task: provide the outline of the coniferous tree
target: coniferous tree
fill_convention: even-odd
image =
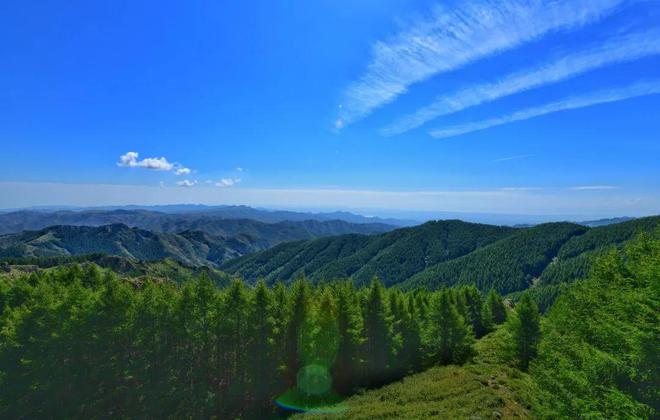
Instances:
[[[286,359],[286,369],[284,374],[284,378],[286,387],[291,388],[295,386],[298,373],[303,364],[300,356],[301,350],[309,344],[301,341],[306,338],[304,334],[310,311],[310,294],[308,282],[299,279],[293,286],[291,292],[291,306],[289,310],[289,320],[285,339],[284,356]]]
[[[251,411],[251,417],[266,418],[270,410],[270,402],[276,393],[278,376],[276,354],[276,322],[273,316],[273,298],[271,290],[270,291],[262,280],[257,285],[252,295],[248,320],[248,332],[249,342],[246,357],[248,361],[248,372],[247,376],[250,382],[250,403],[246,405]]]
[[[365,342],[364,346],[365,364],[365,379],[366,385],[372,387],[381,385],[387,381],[391,359],[392,351],[392,328],[384,289],[382,283],[378,280],[374,278],[366,296],[364,312],[364,324]]]
[[[337,311],[337,321],[339,336],[336,360],[333,369],[333,374],[335,389],[342,394],[346,394],[352,390],[356,384],[359,377],[360,369],[360,346],[362,342],[363,326],[362,317],[357,296],[353,284],[349,282],[341,283],[336,289]]]
[[[420,371],[422,366],[422,329],[414,297],[411,294],[408,298],[407,304],[403,313],[402,344],[402,348],[400,354],[402,361],[404,375],[408,373]]]
[[[471,325],[474,333],[477,338],[482,337],[487,331],[483,321],[482,311],[483,309],[483,302],[479,291],[473,284],[460,289],[459,293],[462,297],[466,306],[466,315],[465,319],[467,323]]]
[[[226,356],[225,368],[227,375],[225,383],[227,384],[227,398],[224,403],[231,413],[239,412],[244,406],[248,384],[246,374],[249,364],[254,362],[247,357],[249,334],[248,326],[249,306],[248,296],[242,282],[235,280],[227,290],[222,309],[221,327],[224,333],[223,345]]]
[[[496,324],[497,325],[504,323],[507,317],[506,307],[505,306],[502,297],[494,289],[490,289],[483,307],[483,313],[482,317],[486,330],[492,330]]]
[[[429,328],[427,332],[427,349],[430,359],[437,364],[462,363],[471,355],[473,339],[473,334],[470,326],[467,325],[465,321],[456,308],[449,290],[444,290],[434,297],[431,303],[430,314]]]
[[[538,344],[541,336],[540,323],[540,316],[538,308],[528,294],[524,294],[516,306],[516,311],[515,315],[511,321],[511,329],[514,340],[516,354],[522,369],[527,370],[530,360],[536,356]]]

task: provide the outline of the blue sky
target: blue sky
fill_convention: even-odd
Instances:
[[[0,8],[0,92],[0,142],[0,208],[46,205],[158,204],[171,203],[242,204],[292,208],[379,209],[600,216],[659,214],[660,206],[660,6],[657,1],[591,0],[520,1],[295,0],[226,2],[121,1],[5,1]]]

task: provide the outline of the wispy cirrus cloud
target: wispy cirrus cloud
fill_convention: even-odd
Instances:
[[[628,34],[613,38],[597,46],[567,55],[553,62],[534,68],[512,74],[492,83],[477,84],[448,95],[442,95],[436,98],[434,102],[380,130],[383,135],[397,135],[418,127],[430,120],[504,97],[568,79],[593,70],[610,65],[631,61],[645,57],[660,54],[660,30],[652,30],[647,32]]]
[[[600,104],[610,103],[642,96],[660,93],[660,81],[655,81],[651,82],[642,82],[623,88],[599,91],[536,107],[524,109],[505,116],[479,121],[451,127],[434,130],[428,134],[436,138],[445,138],[457,136],[494,127],[562,111],[570,110],[588,107]]]
[[[528,158],[534,156],[530,154],[525,154],[527,155],[521,155],[511,156],[495,159],[491,161],[494,162],[496,162],[495,163],[508,161],[522,159]]]
[[[514,192],[540,191],[544,189],[540,187],[505,187],[500,189],[503,191]]]
[[[539,0],[481,0],[473,2],[460,2],[453,8],[438,6],[432,10],[430,17],[412,23],[410,27],[389,40],[375,43],[372,48],[371,59],[365,72],[359,79],[349,85],[345,92],[339,118],[334,125],[338,128],[367,116],[374,110],[390,102],[407,91],[410,85],[427,79],[432,76],[459,68],[479,59],[516,47],[540,37],[552,31],[569,30],[594,22],[617,10],[626,0],[558,0],[550,2]]]
[[[620,187],[612,185],[588,185],[586,186],[578,186],[572,187],[569,189],[573,190],[580,191],[605,190],[612,190],[619,189]]]

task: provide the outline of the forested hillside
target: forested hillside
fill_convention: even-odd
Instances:
[[[333,403],[360,388],[377,387],[429,366],[463,362],[471,357],[475,335],[480,336],[501,321],[501,299],[497,297],[484,303],[476,289],[467,287],[431,293],[423,291],[405,293],[374,283],[360,290],[345,282],[313,287],[303,280],[288,287],[267,288],[263,282],[251,289],[238,280],[225,288],[216,288],[206,277],[178,286],[170,282],[145,281],[138,283],[122,280],[91,265],[84,268],[74,266],[0,280],[0,417],[93,417],[100,412],[116,417],[175,417],[264,418],[274,412],[276,406],[301,408]]]
[[[590,278],[570,285],[542,323],[533,301],[524,296],[512,311],[494,291],[484,298],[473,284],[441,291],[386,289],[378,281],[358,290],[350,282],[335,282],[314,287],[302,279],[288,287],[280,283],[270,289],[263,282],[248,288],[239,280],[219,289],[205,276],[179,285],[166,281],[121,279],[92,265],[45,269],[26,275],[0,277],[0,417],[92,417],[101,412],[116,417],[179,417],[262,418],[299,411],[331,414],[338,418],[461,418],[480,417],[591,418],[655,418],[660,407],[657,389],[660,363],[656,349],[660,333],[660,240],[642,236],[624,249],[599,257]]]
[[[149,261],[170,258],[192,265],[216,265],[233,258],[265,249],[284,242],[357,232],[367,234],[391,230],[392,226],[375,224],[352,224],[341,221],[315,221],[283,222],[270,224],[249,220],[202,218],[188,218],[178,215],[159,214],[154,212],[117,210],[110,212],[68,212],[43,214],[36,212],[38,220],[34,222],[22,215],[20,224],[4,226],[4,230],[13,230],[19,227],[42,225],[51,221],[54,215],[57,221],[66,220],[71,224],[52,226],[36,231],[28,231],[0,236],[0,258],[17,257],[42,257],[102,253]],[[97,226],[112,220],[112,225]],[[123,221],[129,222],[133,228],[121,223]]]
[[[504,418],[655,419],[660,412],[660,396],[657,385],[660,381],[660,361],[657,350],[660,333],[660,240],[646,236],[633,241],[622,251],[612,251],[598,258],[590,278],[570,285],[543,322],[539,341],[534,345],[528,371],[523,370],[518,358],[520,343],[516,339],[519,323],[529,318],[521,318],[522,308],[517,308],[509,315],[509,321],[477,342],[473,359],[463,366],[440,366],[405,378],[399,382],[349,398],[337,406],[321,408],[319,415],[308,414],[300,418],[326,418],[323,412],[339,411],[332,417],[342,419],[400,418]]]
[[[99,253],[130,258],[142,261],[153,261],[171,258],[189,265],[215,265],[227,260],[259,249],[259,244],[253,242],[252,238],[245,236],[227,239],[213,236],[201,232],[189,231],[178,234],[152,232],[119,224],[96,227],[70,226],[56,226],[38,231],[28,231],[18,234],[0,236],[0,258],[50,257],[91,254]]]
[[[641,232],[651,233],[660,226],[660,216],[636,219],[616,224],[611,224],[588,230],[585,234],[572,238],[561,248],[553,262],[543,272],[540,277],[539,285],[550,285],[569,282],[575,279],[585,278],[589,274],[594,257],[606,251],[613,246],[619,246]]]
[[[269,284],[279,281],[290,282],[303,275],[313,282],[324,279],[351,278],[355,284],[367,284],[375,275],[388,286],[398,284],[405,288],[423,287],[432,289],[457,284],[475,284],[484,292],[494,288],[504,294],[525,290],[531,287],[538,289],[539,303],[545,298],[544,310],[552,303],[559,289],[558,285],[586,277],[594,257],[614,246],[620,246],[640,232],[650,232],[660,226],[660,217],[649,217],[593,228],[571,223],[549,223],[526,228],[511,228],[452,221],[430,222],[416,227],[401,229],[375,236],[349,235],[283,244],[268,250],[229,261],[221,266],[222,270],[241,276],[250,283],[262,278]]]
[[[253,282],[260,278],[265,279],[267,283],[282,281],[288,282],[303,274],[313,281],[351,277],[356,284],[367,284],[375,275],[387,285],[397,284],[435,264],[461,256],[516,232],[514,228],[469,223],[458,221],[437,221],[410,228],[403,228],[384,234],[369,237],[353,235],[325,238],[313,241],[284,244],[262,253],[228,262],[222,266],[223,270],[241,275],[248,281]]]
[[[15,279],[25,275],[41,271],[54,271],[64,267],[75,266],[85,269],[92,264],[107,270],[132,283],[139,285],[146,281],[165,282],[171,282],[182,284],[191,279],[203,276],[208,277],[211,282],[218,286],[226,286],[232,281],[231,276],[210,266],[188,265],[171,258],[154,261],[140,261],[130,258],[101,254],[86,254],[74,256],[42,257],[14,258],[4,258],[0,260],[0,276]]]
[[[430,267],[406,281],[402,286],[406,288],[423,287],[432,289],[457,284],[476,284],[478,288],[485,291],[494,288],[504,294],[525,289],[531,286],[535,278],[539,276],[557,254],[562,246],[570,239],[585,233],[588,229],[578,225],[566,223],[551,223],[523,229],[511,236],[459,258]]]

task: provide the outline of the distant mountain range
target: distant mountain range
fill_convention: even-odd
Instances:
[[[293,222],[306,221],[342,221],[355,224],[384,224],[398,227],[415,225],[421,223],[414,220],[405,220],[392,218],[369,217],[347,212],[302,212],[279,210],[260,209],[247,206],[216,206],[194,205],[165,205],[163,206],[128,206],[85,208],[38,208],[22,209],[0,212],[0,233],[15,233],[23,220],[33,228],[41,228],[57,224],[52,222],[58,220],[68,220],[81,223],[94,218],[98,220],[117,220],[117,216],[125,217],[122,222],[126,222],[128,215],[149,215],[162,218],[191,220],[202,219],[245,219],[267,223],[277,223],[287,221]]]
[[[609,218],[594,220],[579,222],[579,224],[590,227],[594,227],[605,226],[607,225],[621,223],[633,220],[635,218],[629,217],[619,217],[617,218]]]
[[[148,261],[171,258],[189,265],[218,265],[230,259],[269,248],[281,243],[351,233],[369,234],[386,232],[393,229],[391,225],[377,224],[353,224],[342,221],[287,221],[276,223],[265,223],[252,220],[184,216],[137,210],[115,210],[111,211],[41,213],[37,212],[22,212],[0,215],[3,220],[2,229],[13,233],[0,235],[0,257],[8,258],[31,257],[50,257],[100,253]]]
[[[270,222],[253,218],[228,217],[228,213],[218,214],[214,211],[203,211],[183,213],[166,213],[149,210],[131,209],[115,209],[117,210],[48,211],[24,210],[0,214],[0,234],[17,233],[27,230],[37,230],[56,225],[91,226],[99,226],[118,223],[156,232],[177,233],[189,230],[199,230],[209,234],[227,237],[245,234],[267,242],[267,247],[285,241],[307,239],[323,236],[351,233],[369,234],[386,232],[395,228],[395,226],[382,223],[353,223],[338,219],[322,220],[311,219],[285,220],[275,217]],[[254,211],[255,217],[261,213]],[[231,213],[238,216],[244,213]]]

